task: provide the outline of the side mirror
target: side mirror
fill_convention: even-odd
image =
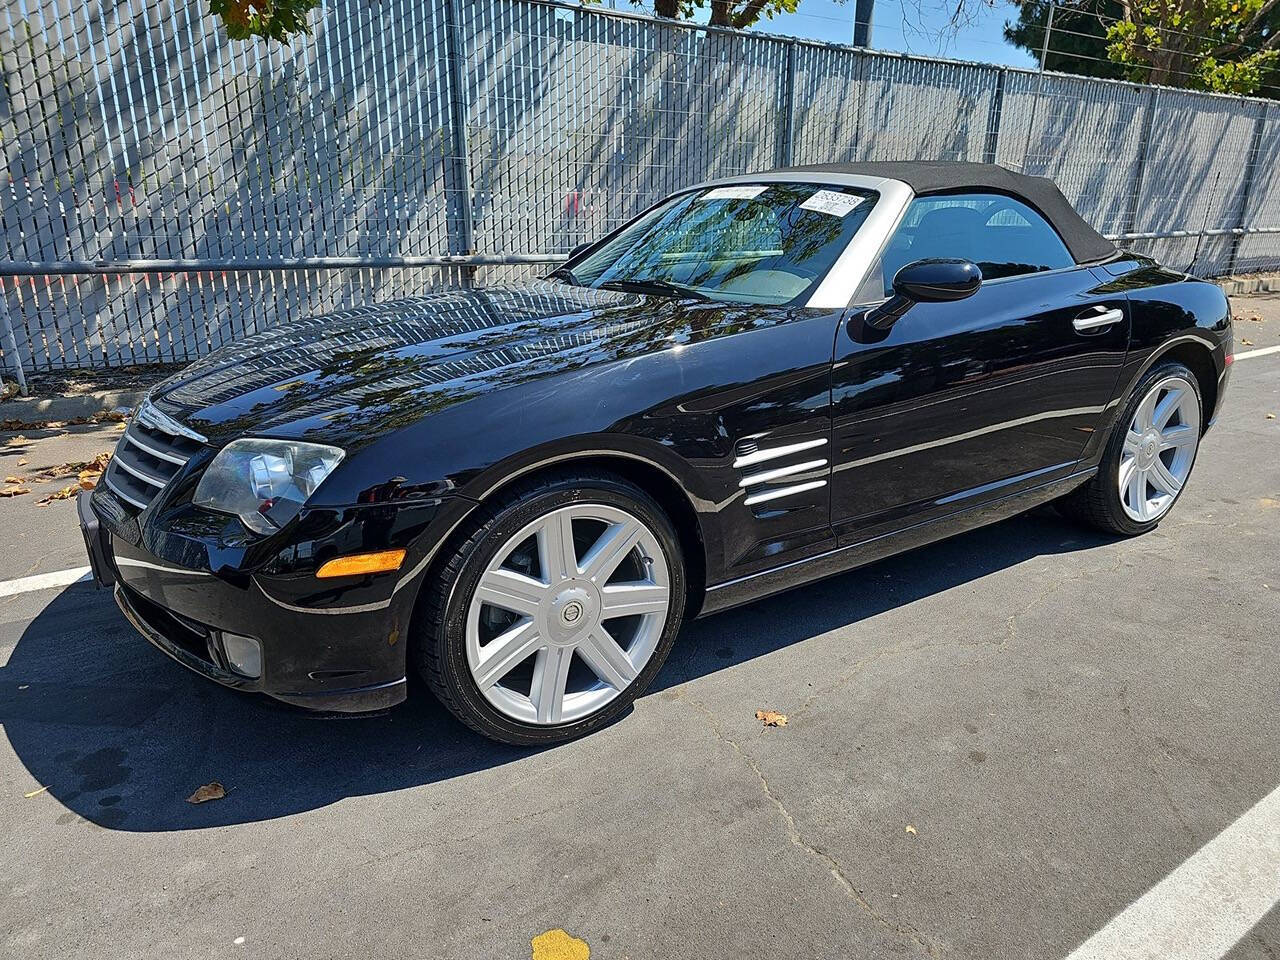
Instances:
[[[957,259],[926,259],[913,262],[901,268],[895,276],[893,282],[894,295],[882,305],[868,312],[864,322],[877,329],[888,330],[913,304],[921,302],[951,302],[965,299],[976,293],[982,282],[981,270],[974,263]]]

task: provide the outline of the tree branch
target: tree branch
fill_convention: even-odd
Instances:
[[[753,24],[759,17],[768,0],[749,0],[745,7],[732,15],[732,26],[739,28],[744,28]]]
[[[1208,55],[1216,57],[1235,52],[1243,47],[1247,38],[1262,22],[1267,15],[1278,4],[1280,0],[1267,0],[1246,26],[1241,28],[1237,40],[1220,45],[1212,49]],[[1280,37],[1280,31],[1273,31],[1272,35],[1259,49],[1265,50]]]

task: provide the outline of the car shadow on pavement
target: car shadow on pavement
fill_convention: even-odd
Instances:
[[[520,759],[531,751],[490,743],[455,721],[424,689],[412,690],[409,702],[377,716],[321,717],[263,698],[236,693],[191,674],[137,637],[106,593],[80,583],[65,590],[29,624],[0,674],[0,719],[13,750],[36,782],[68,809],[58,819],[70,823],[82,818],[102,827],[130,831],[181,830],[272,819],[322,807],[347,797],[385,792],[450,779]],[[868,618],[1037,556],[1085,549],[1111,541],[1042,512],[1015,519],[686,626],[653,690],[662,690]],[[227,798],[197,807],[182,802],[197,787],[215,779],[227,786]]]

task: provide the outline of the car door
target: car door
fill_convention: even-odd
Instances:
[[[983,270],[984,282],[972,298],[952,303],[917,303],[886,333],[863,326],[857,310],[837,338],[833,371],[832,523],[841,543],[850,543],[980,504],[1071,473],[1114,392],[1128,342],[1129,312],[1125,297],[1099,292],[1099,282],[1086,266],[1076,265],[1052,227],[1033,209],[1011,198],[990,193],[916,198],[883,256],[880,275],[890,279],[905,263],[937,256],[972,260]]]

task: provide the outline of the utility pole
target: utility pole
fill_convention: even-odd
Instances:
[[[871,31],[874,0],[856,0],[855,9],[855,20],[853,30],[853,46],[867,48],[871,46]]]

